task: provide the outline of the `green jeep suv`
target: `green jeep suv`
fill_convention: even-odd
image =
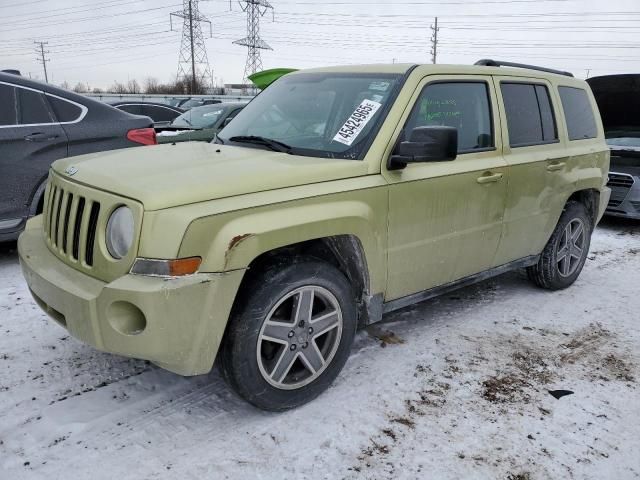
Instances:
[[[583,268],[593,231],[611,195],[606,186],[609,154],[596,104],[587,84],[564,73],[536,67],[511,69],[501,62],[484,61],[474,66],[420,65],[353,66],[304,70],[283,76],[248,104],[218,136],[216,143],[187,142],[81,156],[56,162],[50,172],[43,215],[31,219],[18,242],[23,273],[37,303],[72,335],[104,351],[145,359],[181,375],[205,374],[218,361],[230,385],[245,399],[262,409],[281,411],[303,404],[327,389],[345,364],[357,328],[382,320],[382,314],[515,268],[525,268],[534,284],[551,290],[571,286]]]

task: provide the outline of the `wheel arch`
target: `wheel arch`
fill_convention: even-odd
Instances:
[[[369,323],[381,317],[383,292],[386,284],[386,229],[384,196],[360,199],[348,198],[319,202],[315,200],[262,208],[252,211],[240,211],[200,219],[189,226],[179,250],[180,257],[199,256],[203,258],[201,272],[222,272],[245,270],[251,275],[257,271],[264,262],[286,257],[307,255],[324,260],[336,266],[348,278],[357,294],[357,301],[361,311],[360,318],[362,323]]]
[[[565,205],[572,201],[574,201],[583,204],[592,223],[592,228],[594,228],[598,219],[598,212],[600,196],[600,192],[594,188],[586,188],[588,189],[579,190],[570,195]]]

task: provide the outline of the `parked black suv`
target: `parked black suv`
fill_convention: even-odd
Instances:
[[[156,138],[150,118],[132,115],[95,100],[50,85],[27,79],[15,74],[0,72],[0,241],[12,240],[17,238],[28,218],[41,211],[44,190],[50,164],[60,158],[139,145],[156,144]]]

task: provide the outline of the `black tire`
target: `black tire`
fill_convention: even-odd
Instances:
[[[258,408],[270,411],[283,411],[300,406],[312,400],[329,387],[342,369],[348,358],[357,327],[356,301],[350,284],[344,275],[332,265],[312,258],[305,258],[294,262],[272,264],[245,282],[234,307],[222,346],[219,358],[224,378],[240,396]],[[335,311],[341,318],[341,332],[336,328],[314,339],[310,333],[307,342],[299,344],[294,362],[282,382],[290,377],[297,381],[298,376],[308,383],[295,388],[296,382],[278,387],[271,382],[279,383],[268,374],[277,370],[280,363],[292,350],[294,342],[303,341],[297,332],[290,340],[290,345],[274,343],[265,338],[268,319],[270,326],[280,321],[275,317],[281,307],[284,312],[290,303],[294,317],[292,329],[304,321],[298,322],[299,303],[303,302],[301,294],[309,289],[316,289],[311,297],[310,313],[324,300],[323,294],[331,302],[326,311]],[[334,353],[323,358],[324,366],[311,373],[311,368],[305,366],[306,354],[320,353],[321,348],[315,348],[321,343]],[[309,322],[315,318],[330,317],[322,311],[318,314],[312,313]],[[275,364],[272,370],[266,367],[270,357]],[[307,374],[312,376],[304,379]]]
[[[573,284],[581,272],[588,254],[593,226],[591,221],[583,204],[579,202],[571,201],[566,205],[555,229],[536,264],[527,268],[527,273],[530,280],[540,287],[552,290],[564,289]],[[560,252],[561,248],[565,246],[566,230],[569,224],[573,226],[580,224],[584,227],[583,248],[578,258],[569,258],[569,266],[559,258],[564,252]],[[574,254],[573,249],[569,253]]]

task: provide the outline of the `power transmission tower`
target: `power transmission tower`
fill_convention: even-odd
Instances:
[[[209,87],[213,87],[213,76],[209,63],[201,25],[203,23],[208,23],[210,28],[210,35],[212,38],[212,28],[211,21],[201,14],[199,10],[199,0],[183,0],[183,10],[171,13],[170,18],[171,30],[173,30],[172,20],[174,16],[183,19],[183,23],[182,38],[177,75],[177,81],[183,81],[190,84],[191,94],[197,93],[197,86],[200,85]]]
[[[45,55],[51,52],[49,50],[45,51],[43,47],[49,43],[47,42],[37,42],[36,40],[35,44],[39,46],[39,48],[36,48],[36,52],[38,55],[38,62],[42,64],[44,70],[45,80],[48,84],[48,76],[46,64],[51,59],[47,59]]]
[[[432,64],[436,64],[437,60],[437,56],[438,34],[439,30],[438,23],[438,17],[435,17],[435,25],[431,25],[432,35],[431,40],[432,44],[431,51],[432,60]]]
[[[243,81],[246,85],[249,82],[248,77],[254,73],[261,71],[263,67],[260,50],[273,50],[265,41],[260,38],[260,18],[265,15],[270,8],[273,13],[273,6],[266,0],[239,0],[242,10],[247,13],[247,36],[232,43],[234,44],[248,47],[248,52]]]

